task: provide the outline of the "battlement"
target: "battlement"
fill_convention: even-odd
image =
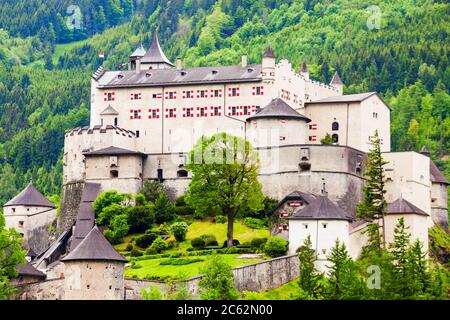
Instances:
[[[101,134],[108,133],[112,130],[114,130],[116,134],[131,138],[136,138],[136,136],[135,132],[116,126],[111,125],[107,125],[102,127],[101,125],[97,125],[93,126],[90,126],[78,127],[71,129],[70,130],[66,132],[65,137],[67,138],[70,136],[88,134],[88,135],[97,133]]]

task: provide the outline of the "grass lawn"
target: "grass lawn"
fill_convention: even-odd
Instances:
[[[55,45],[55,49],[52,57],[53,63],[57,63],[60,56],[64,55],[64,53],[68,51],[74,47],[80,44],[86,40],[79,40],[81,41],[77,41],[61,44],[57,44]]]
[[[205,260],[184,265],[160,265],[161,259],[156,259],[136,261],[136,265],[142,266],[141,268],[135,269],[127,268],[125,272],[125,277],[131,277],[136,276],[139,278],[143,278],[147,275],[153,275],[162,277],[169,276],[182,278],[195,276],[201,274],[201,269],[208,261],[212,256],[210,255],[205,256],[191,257],[192,258],[201,258]],[[261,259],[235,259],[240,254],[225,254],[220,256],[224,258],[224,261],[233,267],[249,264],[261,261]]]
[[[293,296],[294,297],[299,290],[299,286],[296,279],[278,288],[264,292],[255,293],[253,292],[247,292],[243,298],[245,300],[294,300]]]
[[[187,237],[189,241],[206,233],[215,235],[220,246],[226,240],[227,228],[227,223],[221,224],[217,223],[205,222],[193,222],[189,227]],[[267,238],[271,235],[268,228],[260,229],[253,229],[249,228],[243,224],[239,221],[235,221],[234,226],[234,239],[238,239],[242,245],[244,242],[250,242],[254,238]]]

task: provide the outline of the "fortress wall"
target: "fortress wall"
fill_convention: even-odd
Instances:
[[[60,214],[59,214],[57,226],[57,233],[60,234],[64,230],[71,227],[75,223],[77,216],[79,207],[81,200],[82,193],[84,185],[84,181],[74,182],[68,183],[63,186],[63,190],[61,200]]]
[[[233,268],[233,273],[235,277],[234,285],[240,291],[253,291],[258,292],[277,288],[297,278],[299,274],[299,262],[297,254],[294,254],[243,266]],[[141,289],[149,289],[150,286],[155,286],[159,288],[161,292],[165,292],[169,289],[168,285],[161,281],[156,281],[133,279],[125,279],[125,300],[141,300]],[[203,276],[198,276],[182,281],[176,282],[180,285],[185,285],[191,294],[198,296],[198,284]]]
[[[17,291],[12,299],[19,300],[62,300],[64,297],[64,279],[56,279],[28,284],[14,286],[17,290]]]

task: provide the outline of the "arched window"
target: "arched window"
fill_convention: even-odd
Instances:
[[[332,130],[335,131],[339,130],[339,123],[335,121],[335,122],[332,123]]]
[[[339,134],[333,134],[332,137],[332,142],[334,143],[338,143],[339,140],[338,135]]]

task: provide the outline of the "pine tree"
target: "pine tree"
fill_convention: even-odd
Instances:
[[[361,298],[362,288],[362,284],[359,280],[356,265],[349,255],[344,243],[341,244],[337,239],[335,244],[327,258],[331,264],[328,268],[328,275],[327,298],[332,299],[354,299]]]
[[[299,278],[298,283],[301,290],[306,294],[306,298],[318,298],[321,292],[321,286],[320,284],[323,277],[315,267],[315,262],[317,259],[317,255],[315,251],[312,247],[311,237],[309,235],[305,240],[303,245],[299,249]]]
[[[381,236],[378,228],[378,234],[381,239],[380,242],[380,247],[385,247],[385,224],[384,219],[387,203],[383,196],[386,192],[384,185],[384,165],[388,163],[381,157],[380,140],[378,135],[378,131],[375,131],[374,138],[372,141],[372,149],[369,151],[368,156],[367,168],[364,175],[367,177],[367,182],[363,190],[363,200],[357,207],[357,217],[371,221],[382,222],[382,229]]]

